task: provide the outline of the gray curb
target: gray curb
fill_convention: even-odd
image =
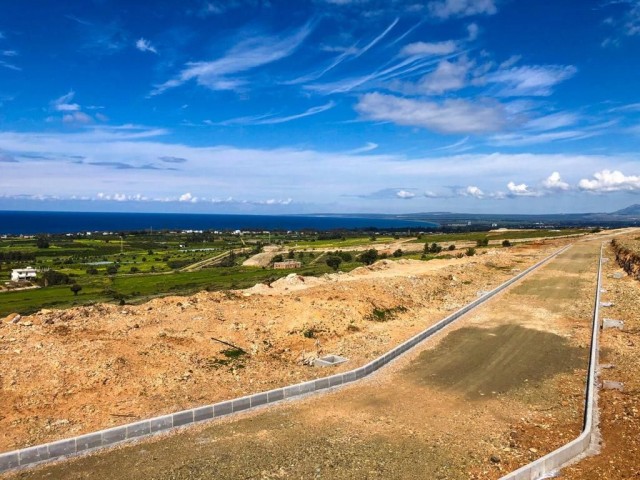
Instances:
[[[603,256],[603,245],[601,245],[600,258],[597,277],[596,295],[592,325],[592,335],[586,391],[583,430],[577,438],[552,452],[531,463],[526,465],[515,471],[504,476],[499,480],[533,480],[555,476],[556,471],[588,450],[592,442],[592,435],[597,427],[594,417],[594,410],[597,406],[596,392],[597,394],[596,371],[598,359],[599,330],[599,315]]]
[[[512,278],[488,293],[399,345],[385,354],[359,368],[347,372],[243,397],[140,421],[63,440],[21,449],[0,454],[0,472],[22,468],[87,453],[99,449],[164,432],[180,427],[253,409],[265,405],[351,383],[366,377],[444,328],[459,318],[542,265],[568,249],[571,245],[563,248]]]

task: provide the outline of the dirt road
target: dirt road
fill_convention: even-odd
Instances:
[[[226,479],[325,478],[329,479],[396,478],[438,478],[443,479],[496,478],[576,437],[581,426],[590,322],[595,285],[598,245],[583,243],[575,246],[536,273],[465,317],[455,326],[365,382],[326,394],[193,428],[182,433],[36,470],[17,474],[17,478],[65,478],[180,479]]]

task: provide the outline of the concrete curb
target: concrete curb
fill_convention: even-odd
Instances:
[[[592,443],[593,435],[597,433],[597,424],[595,420],[595,410],[597,406],[597,394],[596,371],[598,359],[599,331],[599,316],[603,255],[603,243],[601,247],[597,278],[596,296],[593,316],[592,335],[586,391],[584,420],[582,432],[577,438],[552,452],[531,463],[526,465],[515,471],[504,476],[499,480],[534,480],[544,478],[548,478],[563,466],[575,459],[588,450]]]
[[[230,400],[140,421],[67,439],[8,452],[0,454],[0,472],[23,468],[74,456],[81,455],[100,449],[164,432],[180,427],[249,410],[266,404],[270,404],[354,382],[371,374],[447,326],[468,312],[568,249],[570,244],[515,276],[486,294],[389,351],[385,354],[359,368],[347,372]]]

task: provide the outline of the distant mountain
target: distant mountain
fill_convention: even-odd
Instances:
[[[634,204],[623,209],[613,212],[614,215],[640,215],[640,204]]]

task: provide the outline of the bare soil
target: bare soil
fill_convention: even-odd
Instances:
[[[184,432],[55,465],[13,475],[17,478],[115,478],[175,479],[298,478],[399,478],[494,479],[564,444],[579,433],[582,424],[584,387],[598,244],[579,244],[526,280],[466,316],[449,331],[440,334],[364,382],[325,394],[202,425]],[[430,269],[417,274],[418,263],[378,264],[368,274],[363,271],[328,279],[328,284],[286,292],[284,284],[267,294],[225,299],[214,294],[198,294],[180,319],[189,325],[195,309],[199,315],[213,315],[208,324],[215,325],[224,312],[237,318],[240,311],[247,329],[227,329],[225,338],[243,345],[259,345],[265,336],[277,348],[275,356],[259,347],[246,362],[241,372],[221,369],[205,374],[194,368],[190,377],[198,381],[193,388],[184,387],[194,380],[164,383],[158,397],[179,401],[178,392],[195,398],[198,391],[214,398],[221,389],[227,397],[262,389],[265,383],[282,384],[329,372],[299,365],[306,352],[324,350],[352,358],[343,368],[349,369],[380,353],[496,284],[551,251],[548,247],[504,249],[490,256],[424,265]],[[190,353],[199,348],[198,337],[211,335],[202,325],[200,334],[180,329],[184,343],[174,342],[170,358],[178,362],[184,345]],[[408,311],[387,322],[371,322],[371,306],[378,308],[408,307]],[[561,277],[566,283],[556,285],[564,293],[551,301],[536,287],[542,279],[557,281]],[[117,345],[123,350],[133,343],[149,353],[160,349],[146,346],[162,342],[152,332],[147,343],[129,336]],[[122,370],[119,385],[132,384],[140,390],[140,375]],[[149,395],[138,395],[126,406],[130,409],[152,406]],[[108,381],[101,393],[110,400],[97,404],[96,410],[106,408],[116,398]],[[154,379],[156,358],[144,361],[146,375]],[[306,338],[299,333],[313,323],[319,338]],[[174,299],[154,306],[175,309]],[[153,328],[166,332],[173,319]],[[572,266],[571,271],[557,267],[562,262]],[[278,322],[260,321],[277,316]]]
[[[61,310],[47,310],[22,318],[18,324],[0,324],[0,412],[0,449],[4,451],[60,439],[145,418],[270,389],[326,375],[328,371],[308,366],[318,355],[337,354],[351,359],[337,371],[352,369],[372,359],[476,297],[478,291],[485,291],[559,247],[557,242],[544,245],[490,250],[488,254],[451,260],[381,262],[343,274],[334,274],[319,278],[303,278],[295,274],[272,283],[271,287],[261,284],[247,290],[222,293],[201,292],[190,297],[167,297],[136,306],[99,305]],[[394,312],[385,322],[373,321],[373,309]],[[213,338],[238,346],[247,354],[239,354]]]
[[[559,478],[592,480],[601,479],[640,479],[640,282],[627,274],[618,279],[614,275],[624,273],[620,266],[616,264],[614,252],[610,245],[605,250],[609,260],[604,266],[603,288],[607,291],[602,294],[602,301],[614,303],[612,307],[602,308],[602,317],[625,321],[622,330],[612,329],[602,330],[600,340],[600,381],[610,380],[623,383],[622,391],[600,389],[599,394],[599,410],[602,444],[600,453],[563,470]],[[638,232],[626,239],[631,246]],[[640,244],[636,242],[636,251],[640,254]]]

